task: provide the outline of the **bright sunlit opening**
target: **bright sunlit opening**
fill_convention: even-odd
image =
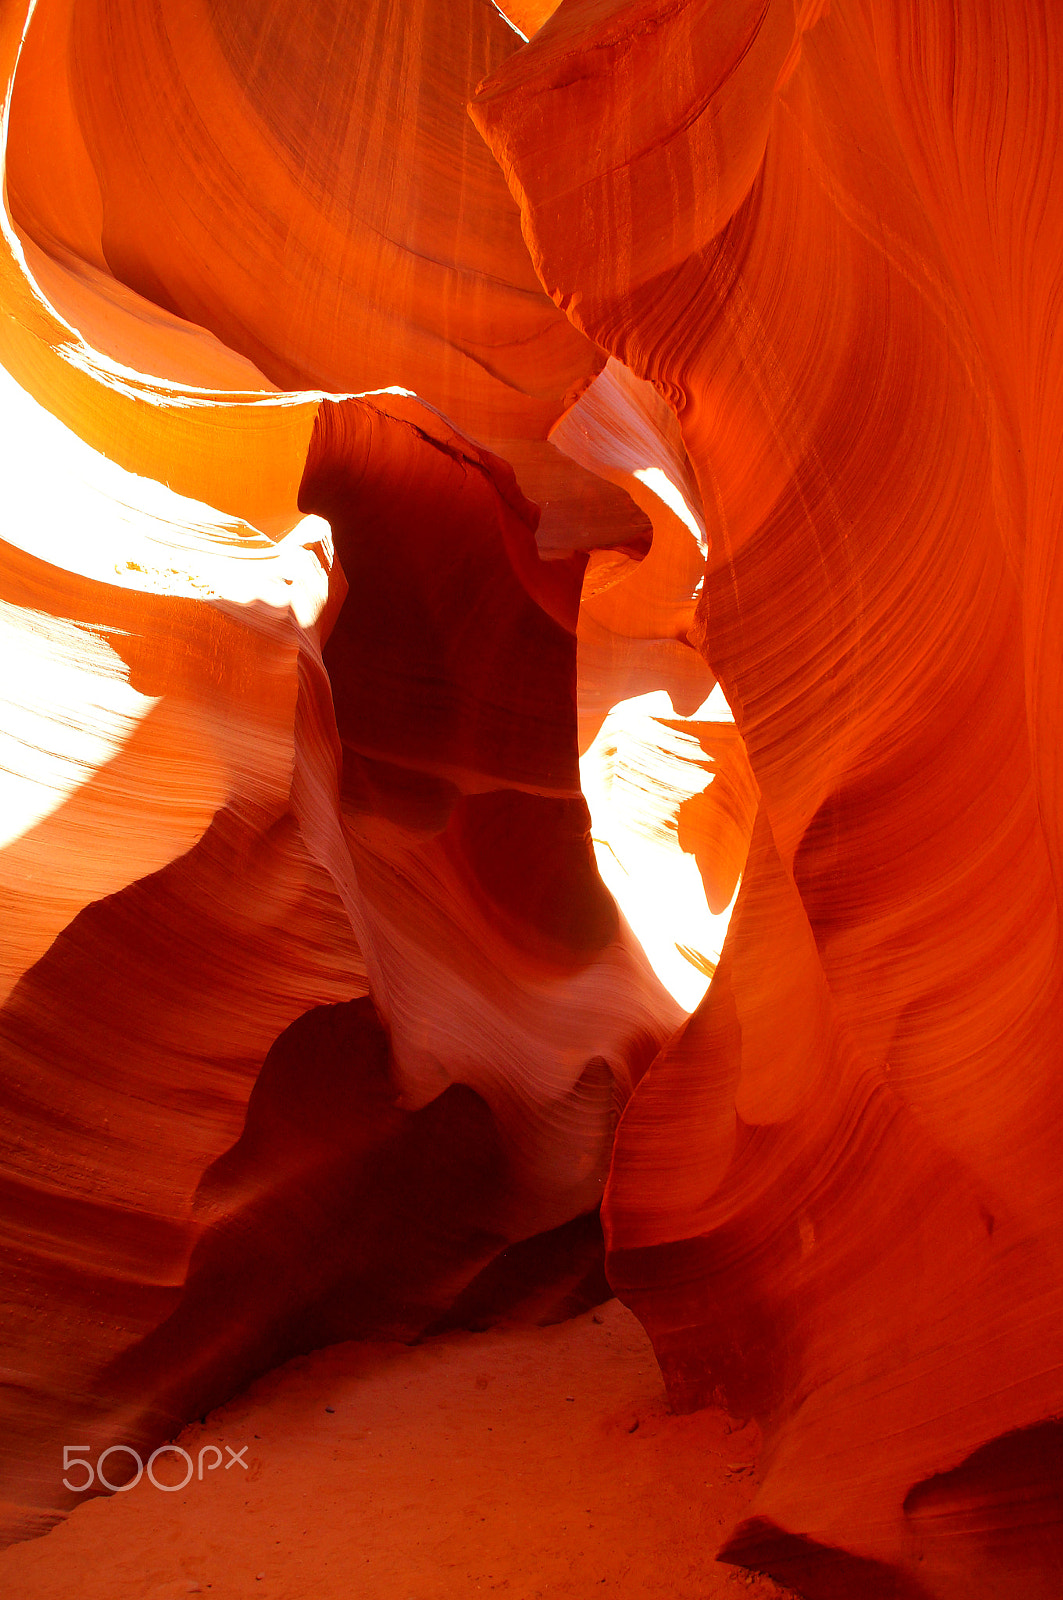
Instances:
[[[718,915],[710,912],[696,857],[681,847],[679,821],[683,804],[706,791],[714,780],[713,765],[696,736],[668,724],[677,720],[669,695],[662,690],[625,700],[613,707],[580,764],[582,788],[591,813],[593,842],[599,872],[643,947],[659,979],[683,1008],[692,1012],[703,998],[721,951],[734,900]],[[733,721],[718,684],[691,721]]]
[[[708,550],[707,538],[702,522],[672,479],[660,467],[645,467],[635,471],[634,476],[648,487],[673,512],[692,534],[697,542],[702,555],[706,557]]]

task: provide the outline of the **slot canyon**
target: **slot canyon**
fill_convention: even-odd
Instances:
[[[592,1600],[1059,1600],[1063,1572],[1063,6],[1050,0],[8,0],[0,8],[3,198],[0,214],[0,1192],[0,1591],[25,1600],[258,1595],[264,1600]]]

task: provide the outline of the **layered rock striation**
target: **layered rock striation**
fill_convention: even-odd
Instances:
[[[503,178],[465,113],[475,82],[521,40],[490,6],[347,18],[262,12],[249,36],[212,9],[43,5],[3,20],[9,207],[0,264],[8,509],[1,559],[5,655],[4,961],[6,1528],[17,1535],[77,1501],[60,1486],[65,1442],[148,1444],[295,1350],[369,1331],[412,1338],[438,1321],[507,1246],[560,1228],[560,1276],[585,1257],[586,1293],[606,1292],[585,1226],[600,1202],[618,1109],[681,1015],[597,877],[578,772],[576,625],[586,546],[648,549],[651,523],[625,492],[550,445],[548,430],[606,358],[556,310],[535,279]],[[457,430],[501,437],[544,507],[527,500],[510,463]],[[353,69],[362,74],[364,105],[349,99]]]
[[[24,1536],[76,1503],[60,1486],[63,1444],[153,1444],[293,1351],[360,1335],[407,1337],[521,1302],[552,1316],[607,1291],[594,1257],[601,1197],[608,1280],[648,1329],[676,1408],[718,1403],[764,1430],[766,1471],[757,1501],[721,1553],[819,1599],[1054,1595],[1063,1553],[1058,1466],[1063,1413],[1059,896],[1061,624],[1059,25],[1048,7],[948,11],[896,0],[567,0],[500,11],[486,0],[220,5],[201,0],[38,0],[0,17],[6,197],[0,221],[0,369],[7,511],[0,548],[2,1009],[5,1531]]]
[[[767,1426],[769,1467],[754,1516],[734,1533],[725,1551],[814,1595],[1051,1594],[1059,1568],[1060,1200],[1059,745],[1048,708],[1059,704],[1059,298],[1061,275],[1059,24],[1043,7],[957,11],[907,4],[623,5],[571,0],[481,88],[472,112],[507,174],[540,278],[576,326],[663,393],[675,410],[703,500],[710,553],[692,634],[728,694],[760,794],[751,852],[720,968],[704,1002],[640,1082],[619,1129],[605,1209],[611,1279],[649,1328],[677,1404],[718,1397]]]

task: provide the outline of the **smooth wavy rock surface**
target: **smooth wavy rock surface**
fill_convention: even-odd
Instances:
[[[10,109],[0,278],[6,511],[0,570],[3,640],[3,950],[5,1529],[21,1534],[77,1502],[60,1487],[64,1444],[152,1443],[294,1350],[371,1332],[410,1338],[462,1305],[512,1301],[524,1277],[557,1277],[576,1306],[608,1291],[594,1268],[594,1230],[619,1106],[682,1016],[597,877],[578,771],[576,624],[586,549],[647,550],[651,522],[624,490],[557,450],[547,431],[606,358],[557,311],[535,279],[501,173],[464,112],[471,86],[521,39],[491,6],[365,9],[357,32],[339,8],[228,13],[216,8],[45,4],[0,22]],[[554,1233],[535,1259],[472,1285],[511,1243]],[[544,509],[525,498],[510,463],[457,431],[502,438]]]
[[[677,1404],[695,1405],[714,1395],[765,1424],[770,1464],[754,1507],[726,1551],[814,1596],[1053,1595],[1063,1562],[1058,1467],[1063,1392],[1060,889],[1061,364],[1060,13],[1044,6],[942,8],[890,0],[736,3],[568,0],[481,88],[472,113],[507,174],[540,278],[575,325],[670,401],[698,479],[710,552],[691,634],[726,691],[760,793],[753,845],[720,967],[703,1003],[642,1080],[620,1123],[605,1211],[611,1280],[647,1324]]]
[[[819,1600],[1051,1600],[1063,1565],[1063,1093],[1061,1077],[1063,326],[1062,17],[1049,5],[943,7],[898,0],[394,0],[17,0],[0,11],[4,199],[0,212],[0,654],[0,985],[4,1531],[37,1532],[76,1501],[61,1488],[63,1446],[154,1445],[290,1354],[344,1338],[411,1338],[511,1311],[547,1321],[602,1297],[600,1203],[610,1283],[646,1325],[677,1411],[717,1402],[764,1433],[761,1485],[721,1553]]]

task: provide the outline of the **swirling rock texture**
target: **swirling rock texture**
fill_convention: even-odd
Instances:
[[[498,1295],[520,1298],[520,1240],[588,1273],[567,1303],[595,1294],[593,1218],[603,1190],[608,1279],[646,1325],[677,1409],[718,1402],[763,1428],[766,1470],[757,1501],[721,1553],[817,1597],[1054,1596],[1063,1559],[1063,1195],[1059,928],[1062,650],[1060,17],[1046,4],[949,8],[891,0],[532,0],[503,14],[487,1],[44,0],[0,14],[6,185],[0,254],[6,519],[0,564],[5,649],[3,1049],[8,1531],[32,1532],[68,1505],[57,1485],[62,1442],[155,1441],[296,1349],[368,1333],[414,1336]]]
[[[465,113],[468,95],[521,38],[491,6],[360,7],[356,31],[347,7],[232,10],[47,3],[2,20],[9,111],[2,277],[7,506],[2,573],[5,638],[4,1069],[6,1527],[26,1532],[72,1502],[59,1487],[63,1443],[155,1440],[291,1351],[369,1331],[411,1337],[440,1320],[507,1245],[557,1229],[563,1302],[605,1293],[593,1235],[619,1106],[682,1016],[597,877],[579,780],[575,689],[582,546],[646,549],[651,524],[624,490],[562,455],[546,435],[606,356],[567,323],[536,281],[502,174]],[[456,430],[502,439],[544,509],[527,500],[508,461]]]
[[[1061,1388],[1060,793],[1060,366],[1063,203],[1059,158],[1061,15],[1053,6],[943,7],[879,0],[799,5],[568,1],[480,90],[473,114],[506,171],[540,278],[576,326],[665,395],[675,410],[704,501],[710,553],[692,634],[727,692],[760,792],[752,849],[723,959],[707,998],[642,1079],[619,1127],[605,1211],[611,1279],[648,1327],[677,1403],[695,1405],[714,1395],[765,1423],[769,1466],[754,1515],[734,1532],[725,1551],[814,1595],[1050,1595],[1059,1585]]]

